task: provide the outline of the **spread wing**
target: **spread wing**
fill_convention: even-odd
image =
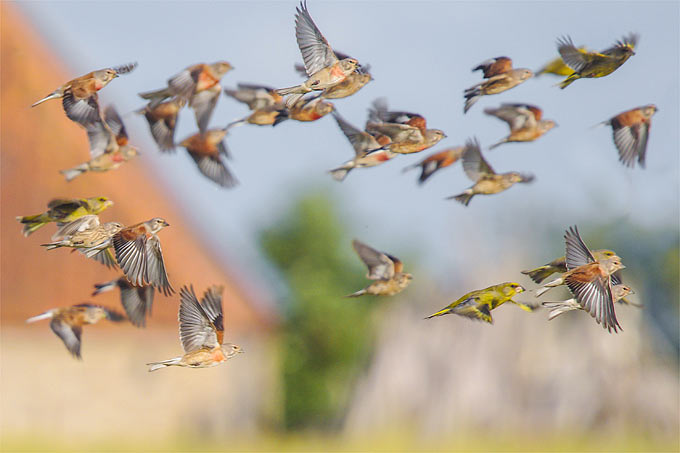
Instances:
[[[172,93],[183,98],[188,99],[195,91],[199,77],[205,65],[197,64],[183,70],[168,80],[168,85],[170,88]]]
[[[645,122],[613,129],[613,137],[615,145],[619,153],[619,160],[628,167],[633,167],[637,158],[642,167],[644,167],[646,150],[648,139],[650,124]]]
[[[333,110],[332,114],[341,130],[353,147],[357,155],[361,155],[370,150],[374,150],[380,148],[380,146],[374,137],[367,133],[358,129],[345,120],[337,113]]]
[[[466,149],[462,156],[463,166],[464,171],[471,180],[476,182],[485,175],[492,175],[496,173],[494,171],[482,156],[478,140],[475,138],[467,141],[466,144]]]
[[[109,126],[99,119],[98,121],[86,124],[84,126],[86,130],[90,147],[90,154],[93,159],[107,152],[110,152],[116,149],[117,142],[115,134]]]
[[[73,326],[67,323],[59,317],[51,319],[50,326],[53,332],[61,339],[68,350],[74,357],[81,359],[81,355],[80,351],[81,347],[81,340],[82,328],[79,326]]]
[[[611,289],[611,283],[609,278],[604,279],[598,278],[590,282],[579,281],[576,276],[568,276],[565,280],[566,284],[584,310],[588,312],[597,322],[610,331],[614,329],[614,332],[621,328],[616,317]]]
[[[188,288],[185,286],[180,289],[180,297],[179,320],[180,328],[179,333],[181,341],[185,354],[205,347],[215,347],[220,346],[217,337],[216,328],[210,320],[208,315],[199,302],[192,286]]]
[[[221,85],[217,84],[209,89],[196,94],[191,97],[190,106],[194,111],[197,124],[201,133],[205,132],[208,126],[211,117],[222,90]]]
[[[121,146],[127,142],[129,138],[125,127],[121,118],[113,106],[106,106],[104,113],[104,119],[106,123],[109,127],[111,131],[115,135],[116,139]]]
[[[472,319],[484,321],[488,323],[493,323],[491,312],[488,304],[480,303],[479,296],[475,295],[463,300],[461,303],[454,307],[453,313]]]
[[[214,285],[207,289],[202,299],[201,304],[204,310],[215,329],[218,343],[222,345],[224,334],[223,314],[222,305],[222,293],[225,287]]]
[[[51,238],[52,241],[57,241],[62,240],[76,233],[92,229],[97,227],[101,224],[97,215],[85,215],[71,222],[62,225]]]
[[[560,38],[557,42],[558,50],[564,63],[576,72],[579,72],[594,61],[598,59],[607,58],[606,56],[595,52],[589,52],[578,49],[573,43],[573,42],[569,36]]]
[[[301,3],[299,8],[296,8],[296,37],[303,59],[308,77],[322,69],[332,65],[338,61],[336,56],[329,44],[315,24],[308,11],[305,0]]]
[[[128,280],[134,286],[143,286],[152,285],[168,296],[174,291],[168,280],[162,254],[160,241],[154,234],[139,234],[129,229],[124,229],[116,234],[113,238],[113,245],[117,261]]]
[[[565,259],[567,270],[570,270],[583,265],[591,263],[596,261],[592,254],[581,238],[577,227],[573,226],[566,231],[564,236],[566,244],[566,252]]]
[[[154,295],[154,290],[153,286],[139,287],[132,286],[125,277],[122,277],[116,282],[120,290],[121,303],[126,313],[132,324],[138,327],[145,327],[146,317],[151,314]]]
[[[420,143],[424,141],[424,138],[422,132],[419,128],[405,124],[391,123],[377,123],[369,122],[366,126],[366,131],[372,134],[377,133],[389,137],[393,143]]]
[[[196,153],[188,152],[198,167],[199,171],[205,176],[222,187],[229,188],[235,187],[238,183],[237,179],[235,177],[230,171],[222,160],[219,155],[213,156],[194,154]]]
[[[531,128],[535,127],[537,119],[535,113],[536,109],[540,112],[538,108],[530,105],[522,104],[502,104],[500,108],[495,109],[489,108],[484,110],[484,113],[498,118],[507,123],[512,130],[518,130],[526,127]]]
[[[367,278],[374,280],[387,280],[393,277],[395,273],[395,262],[387,255],[374,249],[363,243],[355,239],[352,243],[354,249],[368,268]]]
[[[68,90],[64,95],[62,101],[63,108],[68,118],[85,126],[89,123],[97,122],[101,120],[98,102],[98,96],[96,92],[85,98],[77,98],[72,91]]]
[[[102,250],[101,250],[96,253],[92,254],[89,249],[78,249],[80,253],[104,265],[108,268],[117,268],[117,263],[115,257],[110,247],[108,247]]]
[[[635,48],[639,39],[639,35],[634,33],[630,33],[629,35],[625,36],[620,40],[615,43],[615,45],[601,52],[604,55],[610,55],[615,52],[619,49],[626,47]]]

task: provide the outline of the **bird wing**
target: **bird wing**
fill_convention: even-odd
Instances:
[[[493,321],[489,305],[481,302],[479,295],[474,295],[467,298],[454,307],[454,313],[472,319],[484,321],[488,323],[493,323]]]
[[[226,165],[218,155],[202,155],[193,153],[189,151],[190,155],[198,167],[199,171],[205,176],[222,187],[231,188],[237,185],[238,181],[229,170]]]
[[[85,126],[89,123],[97,122],[101,120],[98,102],[98,96],[96,92],[87,97],[83,98],[77,98],[71,90],[67,90],[64,94],[62,101],[63,108],[68,118]]]
[[[125,127],[123,122],[121,118],[113,106],[110,105],[105,108],[104,113],[104,119],[106,123],[115,136],[119,143],[123,141],[127,142],[129,138]]]
[[[601,53],[608,56],[614,53],[618,50],[625,47],[635,48],[639,39],[639,35],[632,33],[628,34],[630,35],[625,36],[620,40],[618,41],[611,47],[602,51]]]
[[[225,93],[235,99],[248,105],[249,109],[253,111],[263,109],[271,106],[276,103],[271,93],[275,90],[270,87],[259,85],[239,83],[236,90],[225,89]],[[303,72],[306,71],[302,67]]]
[[[62,240],[78,232],[80,232],[98,227],[101,224],[97,215],[90,214],[81,217],[71,222],[62,225],[51,238],[52,241],[57,241]]]
[[[310,76],[324,68],[332,65],[338,61],[338,60],[330,45],[313,21],[308,11],[305,0],[301,3],[299,8],[296,8],[296,37],[299,48],[300,49],[308,76]]]
[[[199,349],[205,346],[212,348],[220,345],[217,339],[217,331],[206,312],[199,302],[192,286],[188,288],[185,286],[180,289],[179,327],[180,340],[186,354]]]
[[[95,158],[105,153],[115,150],[117,146],[116,135],[106,122],[99,120],[84,125],[86,130],[90,147],[90,152],[91,158]]]
[[[332,114],[341,130],[354,148],[356,155],[363,155],[366,151],[380,148],[380,146],[374,137],[367,133],[358,129],[345,120],[337,113],[333,110]]]
[[[147,264],[147,235],[143,233],[139,234],[131,228],[126,228],[115,234],[112,241],[115,252],[117,262],[127,278],[133,286],[144,286],[151,283],[148,281]]]
[[[564,237],[566,245],[566,251],[565,260],[567,271],[583,265],[591,263],[596,261],[591,252],[583,241],[579,233],[577,226],[573,226],[566,231]]]
[[[472,70],[474,71],[483,70],[484,74],[484,78],[488,78],[505,73],[509,71],[513,68],[511,59],[507,57],[499,57],[487,60],[481,63]]]
[[[145,116],[149,125],[152,136],[158,145],[161,151],[171,151],[175,149],[174,136],[177,119],[177,115],[164,117],[165,118],[155,118],[151,113],[146,113]]]
[[[87,256],[104,265],[108,268],[113,268],[117,267],[117,263],[112,251],[110,247],[106,248],[95,253],[93,255],[89,249],[78,249],[80,253]]]
[[[214,285],[207,289],[201,301],[201,304],[205,312],[215,329],[218,343],[222,345],[224,334],[222,299],[222,295],[224,288],[223,286]]]
[[[192,96],[189,105],[194,111],[197,124],[201,133],[205,132],[208,126],[209,122],[222,90],[220,85],[216,84],[212,89],[204,90]]]
[[[481,153],[480,146],[478,140],[475,138],[466,142],[466,149],[462,156],[463,166],[464,171],[471,180],[476,182],[482,177],[486,175],[493,175],[495,172],[483,157]]]
[[[160,239],[155,235],[151,235],[146,242],[146,280],[160,291],[167,296],[174,292],[174,291],[169,282],[163,258]]]
[[[604,279],[599,277],[592,281],[580,281],[577,275],[570,275],[565,278],[565,282],[568,287],[584,310],[588,312],[595,320],[605,328],[616,331],[621,328],[617,320],[615,312],[611,288],[611,282],[609,278]]]
[[[422,132],[419,128],[403,124],[394,123],[368,122],[365,129],[371,134],[378,133],[386,136],[390,138],[393,143],[422,143],[424,139]]]
[[[525,104],[502,104],[500,108],[494,109],[485,109],[484,113],[497,117],[508,124],[511,130],[518,130],[527,127],[536,127],[536,117],[533,109],[537,109],[536,107]]]
[[[194,92],[198,83],[198,79],[203,70],[205,65],[201,64],[197,64],[183,70],[168,80],[168,85],[170,88],[172,93],[182,98],[189,99]]]
[[[365,244],[355,239],[354,239],[351,245],[368,268],[367,278],[374,280],[387,280],[393,277],[395,273],[395,261],[385,254],[376,250]]]
[[[121,303],[126,313],[132,324],[138,327],[145,327],[146,317],[151,314],[154,295],[154,290],[153,286],[137,287],[131,285],[124,276],[116,281],[120,291]]]
[[[567,36],[557,40],[558,50],[565,64],[576,72],[579,72],[594,61],[602,58],[606,58],[606,56],[596,52],[590,52],[578,49],[573,43],[570,37]]]
[[[81,356],[80,352],[81,346],[81,340],[82,328],[79,326],[72,326],[59,317],[51,319],[50,327],[55,334],[61,339],[70,353],[80,360]]]
[[[619,160],[625,165],[629,167],[633,167],[637,158],[641,166],[644,166],[645,156],[648,139],[650,124],[646,122],[612,129],[614,142],[619,154]]]

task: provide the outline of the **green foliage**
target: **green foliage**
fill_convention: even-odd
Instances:
[[[260,239],[261,247],[287,283],[289,292],[285,295],[284,326],[281,345],[284,404],[284,424],[286,429],[312,428],[331,428],[338,421],[346,406],[355,377],[368,357],[370,334],[371,299],[353,300],[342,298],[348,293],[362,287],[366,282],[358,259],[349,254],[350,240],[344,236],[341,223],[328,197],[317,194],[303,198],[271,228],[262,233]]]

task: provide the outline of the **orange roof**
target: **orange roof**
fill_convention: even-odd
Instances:
[[[72,167],[89,159],[89,148],[84,130],[65,116],[60,100],[53,100],[32,109],[30,105],[76,75],[67,72],[14,6],[2,1],[0,36],[1,47],[0,94],[2,101],[0,114],[1,200],[2,216],[0,225],[1,265],[0,288],[2,323],[18,323],[49,308],[90,300],[110,306],[119,306],[117,292],[90,298],[93,284],[117,278],[119,273],[64,249],[47,252],[40,244],[47,242],[56,228],[49,224],[25,239],[14,216],[36,214],[43,211],[51,198],[107,196],[116,203],[101,215],[103,220],[132,224],[158,216],[163,217],[172,225],[159,233],[171,283],[177,292],[182,285],[193,283],[198,294],[212,283],[224,284],[225,328],[239,330],[261,329],[271,325],[273,318],[252,302],[264,295],[244,290],[245,283],[250,290],[259,287],[252,282],[235,281],[210,251],[208,242],[200,240],[187,224],[181,210],[156,182],[151,167],[145,164],[143,155],[113,171],[100,174],[85,174],[68,184],[58,170]],[[151,325],[158,323],[177,326],[178,296],[165,297],[157,293]]]

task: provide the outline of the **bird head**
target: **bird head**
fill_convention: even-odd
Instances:
[[[159,231],[163,228],[169,226],[170,226],[170,224],[162,218],[158,217],[152,219],[147,222],[147,225],[150,229],[152,233],[155,233]]]
[[[555,121],[551,120],[541,120],[538,124],[539,128],[541,132],[546,132],[552,129],[553,128],[558,126],[558,125]]]
[[[97,197],[89,198],[86,200],[89,207],[93,214],[96,214],[100,212],[113,205],[115,203],[106,197]]]
[[[525,288],[518,284],[519,283],[510,282],[502,285],[502,289],[503,293],[504,293],[511,296],[512,295],[520,293],[525,291]]]
[[[658,109],[655,104],[651,104],[641,108],[641,112],[645,118],[649,118],[653,115],[658,111]]]
[[[231,358],[237,354],[242,353],[245,351],[238,345],[230,343],[228,343],[224,345],[223,344],[222,348],[225,353],[227,357],[227,359]]]
[[[352,58],[345,58],[339,62],[343,72],[350,73],[356,70],[357,66],[358,66],[358,62],[356,59]]]
[[[527,69],[521,69],[519,73],[519,79],[522,81],[526,80],[532,77],[533,76],[533,72],[531,70]]]
[[[118,75],[115,69],[107,68],[109,69],[99,70],[94,72],[94,78],[101,82],[102,85],[105,85],[118,76]]]
[[[233,68],[228,62],[224,61],[219,61],[217,62],[212,64],[211,67],[216,74],[221,77]]]
[[[428,129],[426,132],[426,138],[428,142],[433,144],[438,142],[444,138],[448,137],[447,136],[442,130],[436,129]]]

